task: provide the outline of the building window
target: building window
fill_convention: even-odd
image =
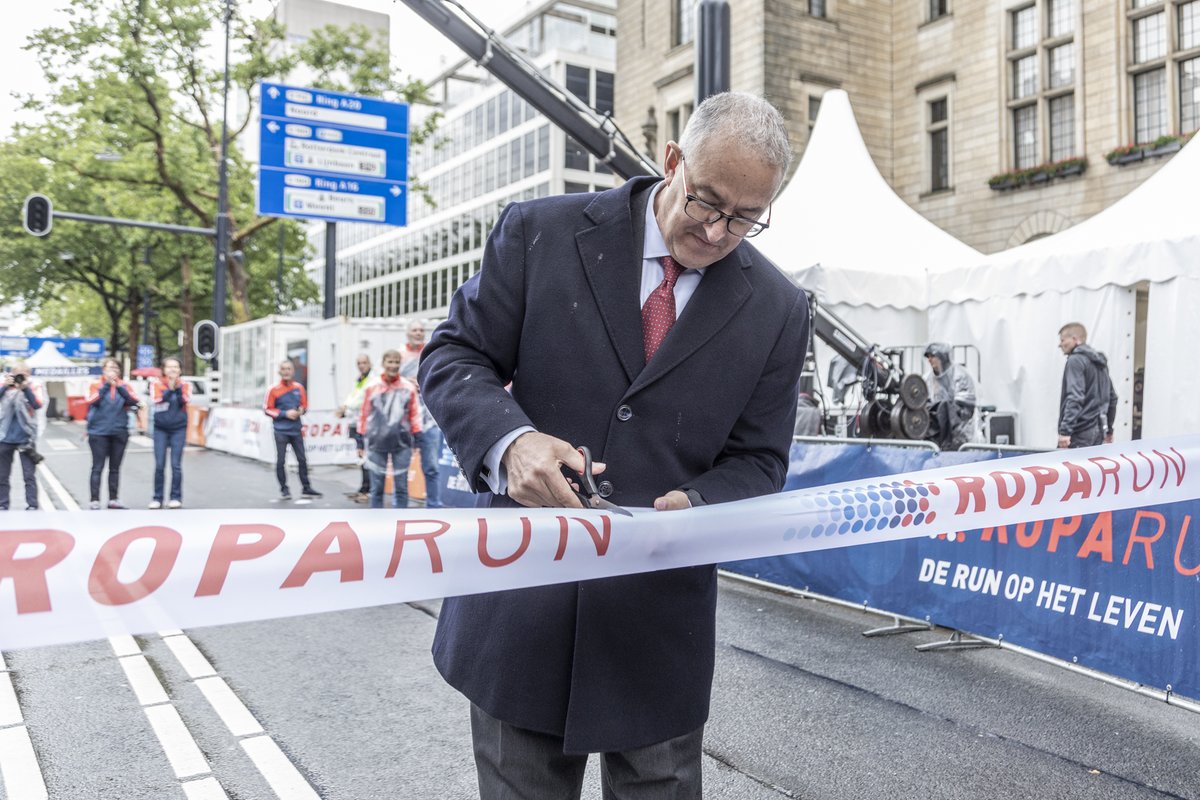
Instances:
[[[1180,98],[1180,131],[1184,133],[1192,132],[1200,128],[1200,56],[1180,63],[1179,68]]]
[[[1048,102],[1050,131],[1050,161],[1058,161],[1071,157],[1074,153],[1075,130],[1074,119],[1074,96],[1069,94],[1059,97],[1053,98]]]
[[[819,112],[821,101],[821,97],[816,95],[809,95],[807,99],[807,111],[808,123],[810,130],[815,126]]]
[[[672,46],[677,46],[693,42],[695,34],[697,0],[674,0],[674,12]]]
[[[1007,97],[1009,113],[1013,169],[1027,169],[1048,161],[1061,160],[1075,155],[1076,141],[1075,123],[1077,98],[1075,92],[1077,49],[1073,38],[1077,28],[1078,0],[1038,0],[1034,3],[1009,12],[1008,53],[1010,80]]]
[[[1183,3],[1178,8],[1179,49],[1186,50],[1200,46],[1200,2],[1194,1]]]
[[[928,103],[929,114],[928,133],[930,148],[930,186],[932,192],[949,189],[948,104],[946,98],[940,98]]]
[[[595,100],[594,109],[602,114],[612,115],[614,108],[614,73],[596,70],[595,75]]]
[[[1134,63],[1139,64],[1155,60],[1164,57],[1166,53],[1166,36],[1165,13],[1161,12],[1139,18],[1133,21],[1133,31]]]
[[[1073,34],[1075,30],[1076,6],[1075,0],[1049,0],[1047,8],[1047,21],[1048,37],[1057,38]]]
[[[948,15],[949,11],[949,0],[929,0],[929,19],[934,20],[942,17]]]
[[[1165,70],[1158,69],[1134,75],[1134,86],[1135,142],[1140,143],[1148,143],[1167,133],[1168,126],[1165,90]]]
[[[1029,105],[1013,110],[1014,152],[1014,164],[1017,169],[1030,168],[1039,164],[1037,136],[1037,105]]]
[[[808,12],[810,16],[821,18],[825,18],[827,14],[826,0],[808,0]]]
[[[1139,144],[1148,144],[1165,135],[1191,133],[1200,123],[1197,110],[1200,105],[1197,83],[1197,66],[1200,62],[1200,0],[1135,0],[1128,14],[1129,36],[1129,75],[1132,91],[1132,124],[1134,141]]]
[[[590,89],[591,73],[588,68],[567,64],[566,69],[566,89],[586,104],[590,104]]]

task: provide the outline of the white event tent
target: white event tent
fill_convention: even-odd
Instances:
[[[1149,285],[1149,299],[1146,313],[1143,437],[1200,431],[1200,372],[1184,358],[1188,343],[1200,342],[1200,210],[1196,188],[1200,183],[1200,142],[1192,141],[1146,181],[1111,206],[1068,230],[991,256],[977,258],[959,268],[930,274],[929,328],[948,341],[975,343],[981,350],[987,402],[1019,411],[1017,442],[1035,446],[1054,447],[1063,362],[1056,331],[1067,322],[1080,321],[1089,329],[1089,344],[1107,354],[1112,378],[1120,399],[1117,439],[1130,436],[1135,342],[1139,338],[1135,291],[1141,282]]]
[[[864,142],[845,90],[826,91],[811,138],[793,177],[774,204],[771,227],[752,241],[756,247],[865,339],[884,346],[923,346],[929,341],[927,322],[928,290],[927,273],[979,260],[983,255],[922,217],[898,196],[879,173]],[[830,348],[820,348],[823,381]],[[906,369],[922,372],[924,363],[907,363]]]

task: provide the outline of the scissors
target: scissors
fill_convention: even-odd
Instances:
[[[583,456],[584,462],[583,472],[576,476],[570,468],[563,466],[564,470],[572,473],[570,479],[579,483],[580,489],[572,489],[585,508],[605,510],[628,516],[633,516],[631,512],[604,499],[599,493],[593,473],[593,460],[589,448],[585,446],[581,446],[576,449]]]

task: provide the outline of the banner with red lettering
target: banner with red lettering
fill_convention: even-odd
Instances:
[[[553,509],[269,510],[208,510],[169,519],[154,513],[8,512],[0,530],[0,650],[135,633],[236,622],[604,577],[676,567],[848,547],[1151,506],[1200,499],[1200,435],[1168,441],[1140,442],[1042,454],[838,484],[675,512],[636,510],[632,518],[595,511]],[[1189,565],[1200,561],[1196,539],[1180,541],[1180,558]],[[1197,597],[1192,592],[1185,614],[1194,613]]]
[[[210,409],[204,423],[205,444],[208,448],[274,464],[276,454],[272,421],[260,408],[217,406]],[[310,465],[337,464],[353,464],[358,460],[355,442],[349,438],[348,426],[353,420],[349,418],[339,418],[331,411],[309,411],[301,419],[306,459]],[[289,451],[287,458],[289,464],[296,464],[293,454]]]

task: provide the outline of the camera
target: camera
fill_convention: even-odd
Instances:
[[[18,452],[28,457],[35,466],[39,464],[44,460],[44,456],[39,453],[32,444],[29,444],[18,448]]]
[[[25,382],[26,376],[20,373],[12,375],[14,384],[19,386]]]

